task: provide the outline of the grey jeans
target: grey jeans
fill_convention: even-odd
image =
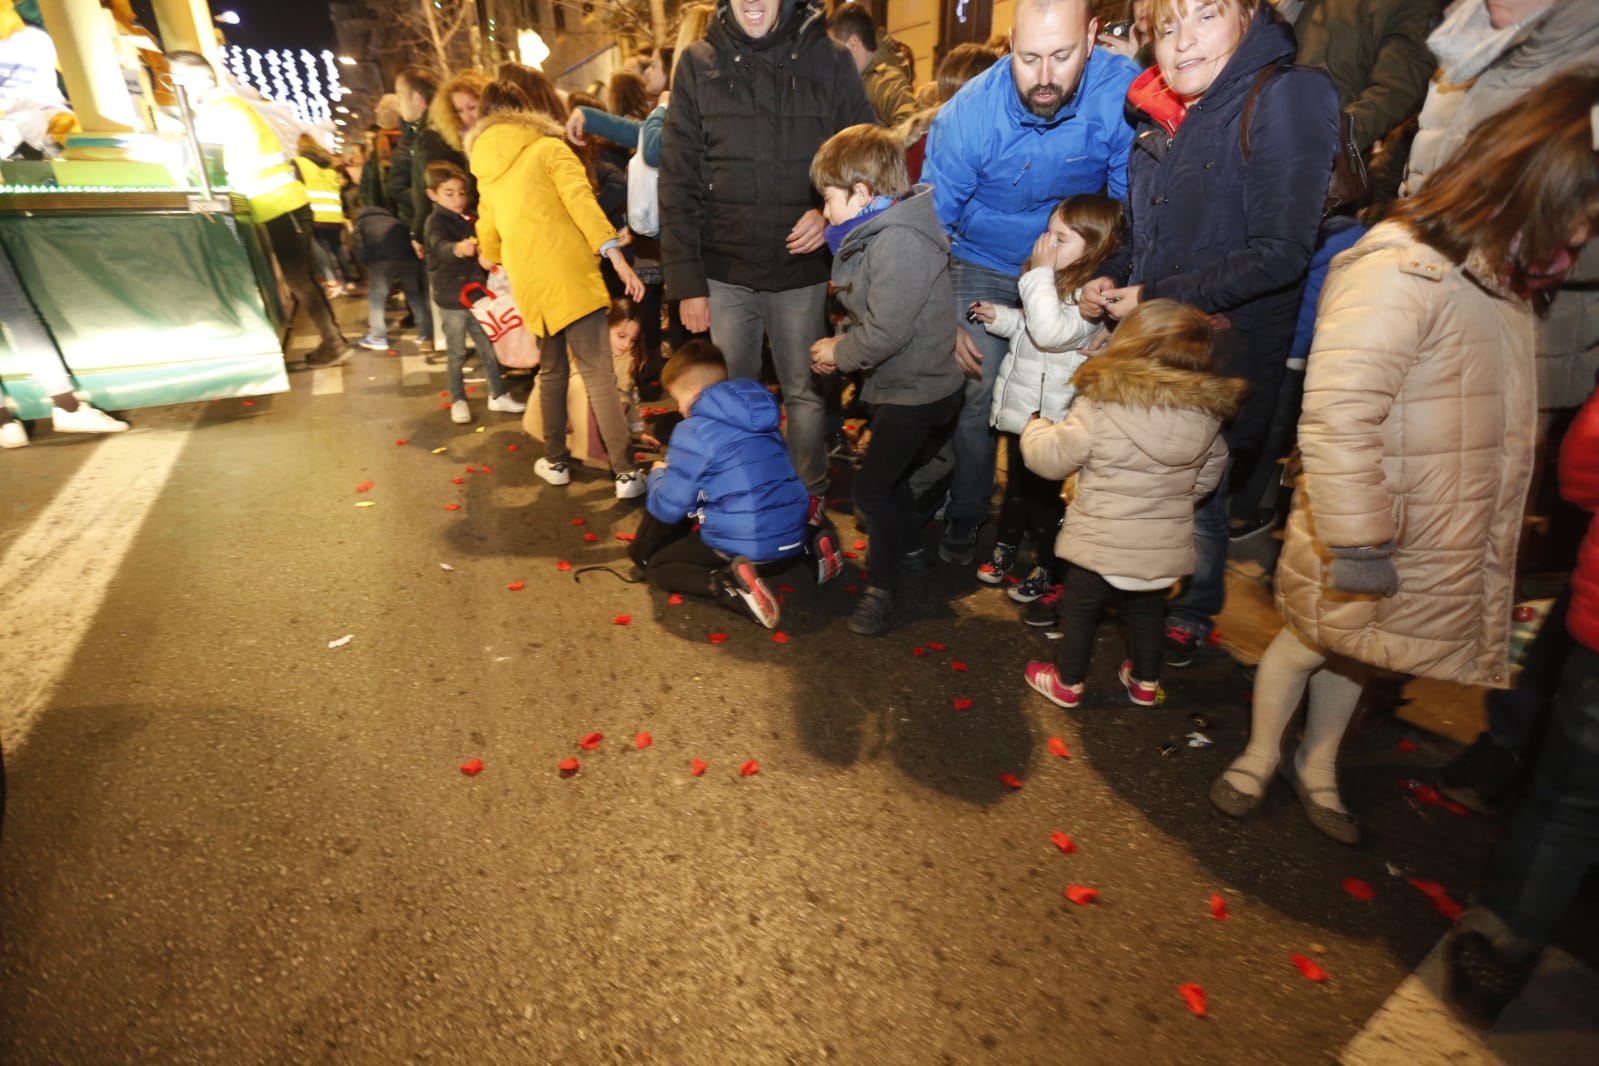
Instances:
[[[965,316],[969,304],[978,300],[1013,307],[1020,304],[1017,278],[952,256],[950,272],[960,326],[967,331],[983,357],[981,378],[967,380],[965,398],[952,439],[954,467],[946,516],[950,523],[973,527],[988,518],[994,486],[997,437],[990,424],[992,392],[999,368],[1008,350],[1008,340],[988,332],[981,324],[967,323]]]
[[[606,313],[604,309],[592,312],[544,339],[540,350],[539,389],[545,440],[545,457],[550,463],[565,462],[571,456],[567,443],[567,388],[570,377],[569,358],[577,364],[613,473],[629,472],[635,468],[630,449],[630,435],[620,399],[610,347]],[[480,359],[494,360],[492,348],[480,354]]]
[[[778,292],[759,291],[709,280],[710,326],[712,340],[723,353],[731,378],[759,379],[763,335],[769,338],[774,364],[786,407],[788,451],[797,473],[810,495],[825,495],[828,485],[824,402],[816,387],[810,367],[810,347],[826,334],[826,283]]]

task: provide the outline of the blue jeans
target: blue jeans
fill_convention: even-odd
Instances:
[[[954,465],[946,517],[953,524],[976,526],[988,517],[994,485],[997,438],[990,421],[992,391],[999,367],[1008,349],[1008,340],[988,333],[980,323],[967,323],[965,316],[970,303],[981,300],[1014,307],[1020,304],[1017,277],[951,257],[951,280],[955,296],[958,321],[975,342],[983,357],[981,378],[967,380],[964,401],[952,437]]]
[[[426,294],[423,263],[419,260],[412,261],[384,260],[366,264],[368,272],[368,336],[375,339],[387,339],[386,304],[389,293],[396,283],[400,285],[415,318],[418,337],[430,339],[433,334],[432,305]]]
[[[492,341],[469,310],[462,308],[438,308],[448,350],[447,379],[452,402],[466,399],[462,367],[466,358],[465,335],[471,334],[478,358],[492,397],[501,396],[506,390],[502,383]]]
[[[1529,791],[1517,808],[1508,833],[1494,857],[1480,901],[1507,923],[1517,942],[1506,947],[1517,954],[1531,954],[1546,944],[1570,907],[1588,872],[1599,862],[1599,653],[1578,643],[1566,662],[1547,735],[1542,745]],[[1561,625],[1561,619],[1550,617],[1549,625]]]
[[[762,336],[768,337],[786,411],[788,451],[797,473],[811,496],[825,495],[828,485],[828,464],[826,450],[825,405],[811,371],[810,347],[826,334],[826,283],[778,292],[760,291],[708,280],[711,338],[724,355],[731,378],[759,379],[761,367]]]
[[[1228,491],[1230,462],[1214,492],[1204,500],[1196,510],[1194,520],[1194,539],[1196,554],[1195,571],[1184,581],[1182,591],[1168,603],[1167,628],[1180,628],[1193,636],[1196,642],[1203,642],[1213,629],[1213,621],[1224,605],[1226,592],[1225,579],[1228,545]]]

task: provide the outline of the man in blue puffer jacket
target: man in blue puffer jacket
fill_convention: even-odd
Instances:
[[[1053,209],[1065,196],[1105,191],[1116,200],[1125,200],[1128,154],[1135,133],[1124,116],[1125,95],[1139,68],[1129,59],[1094,47],[1098,27],[1086,0],[1018,0],[1010,56],[966,84],[941,110],[929,131],[922,181],[933,186],[934,205],[951,238],[951,281],[964,328],[957,333],[956,360],[969,380],[954,438],[954,473],[939,554],[946,562],[968,565],[974,554],[977,527],[987,518],[993,488],[996,440],[988,425],[993,382],[1006,351],[1006,339],[988,334],[979,323],[964,324],[966,310],[976,300],[1017,307],[1019,270]]]
[[[651,583],[667,591],[710,597],[736,608],[740,605],[769,630],[779,623],[778,601],[758,575],[756,563],[790,558],[802,551],[810,501],[791,461],[779,427],[779,409],[775,398],[759,383],[747,379],[729,380],[726,364],[715,346],[703,340],[690,342],[672,356],[662,372],[662,384],[686,416],[671,435],[667,462],[657,462],[648,480],[648,511],[629,552]]]

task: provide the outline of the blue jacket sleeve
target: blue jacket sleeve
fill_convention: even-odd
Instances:
[[[644,121],[642,128],[642,145],[643,161],[646,165],[657,168],[660,164],[660,147],[667,110],[665,106],[657,106]]]
[[[1315,246],[1338,137],[1339,107],[1335,88],[1324,71],[1295,69],[1276,76],[1259,94],[1252,120],[1252,152],[1246,165],[1244,193],[1248,219],[1245,245],[1210,261],[1185,263],[1185,273],[1145,283],[1143,299],[1169,298],[1213,314],[1227,311],[1280,288],[1305,274]]]
[[[706,439],[702,427],[689,418],[684,420],[672,434],[666,465],[654,471],[649,477],[647,507],[650,513],[662,522],[677,523],[698,510],[700,486],[714,452],[714,442]]]
[[[977,169],[967,157],[968,148],[961,123],[963,110],[961,97],[957,95],[941,109],[928,132],[922,180],[933,187],[933,204],[940,220],[952,235],[977,186]]]
[[[578,109],[583,113],[585,135],[594,135],[611,141],[629,149],[637,144],[641,122],[585,106]]]

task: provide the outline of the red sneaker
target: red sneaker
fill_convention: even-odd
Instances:
[[[1084,687],[1081,683],[1068,686],[1059,681],[1053,664],[1040,661],[1030,661],[1025,668],[1024,675],[1029,686],[1053,703],[1065,709],[1075,709],[1079,704]]]
[[[1134,680],[1131,675],[1132,660],[1125,660],[1120,667],[1118,676],[1132,703],[1142,707],[1153,707],[1158,701],[1160,693],[1158,682],[1143,682]]]

